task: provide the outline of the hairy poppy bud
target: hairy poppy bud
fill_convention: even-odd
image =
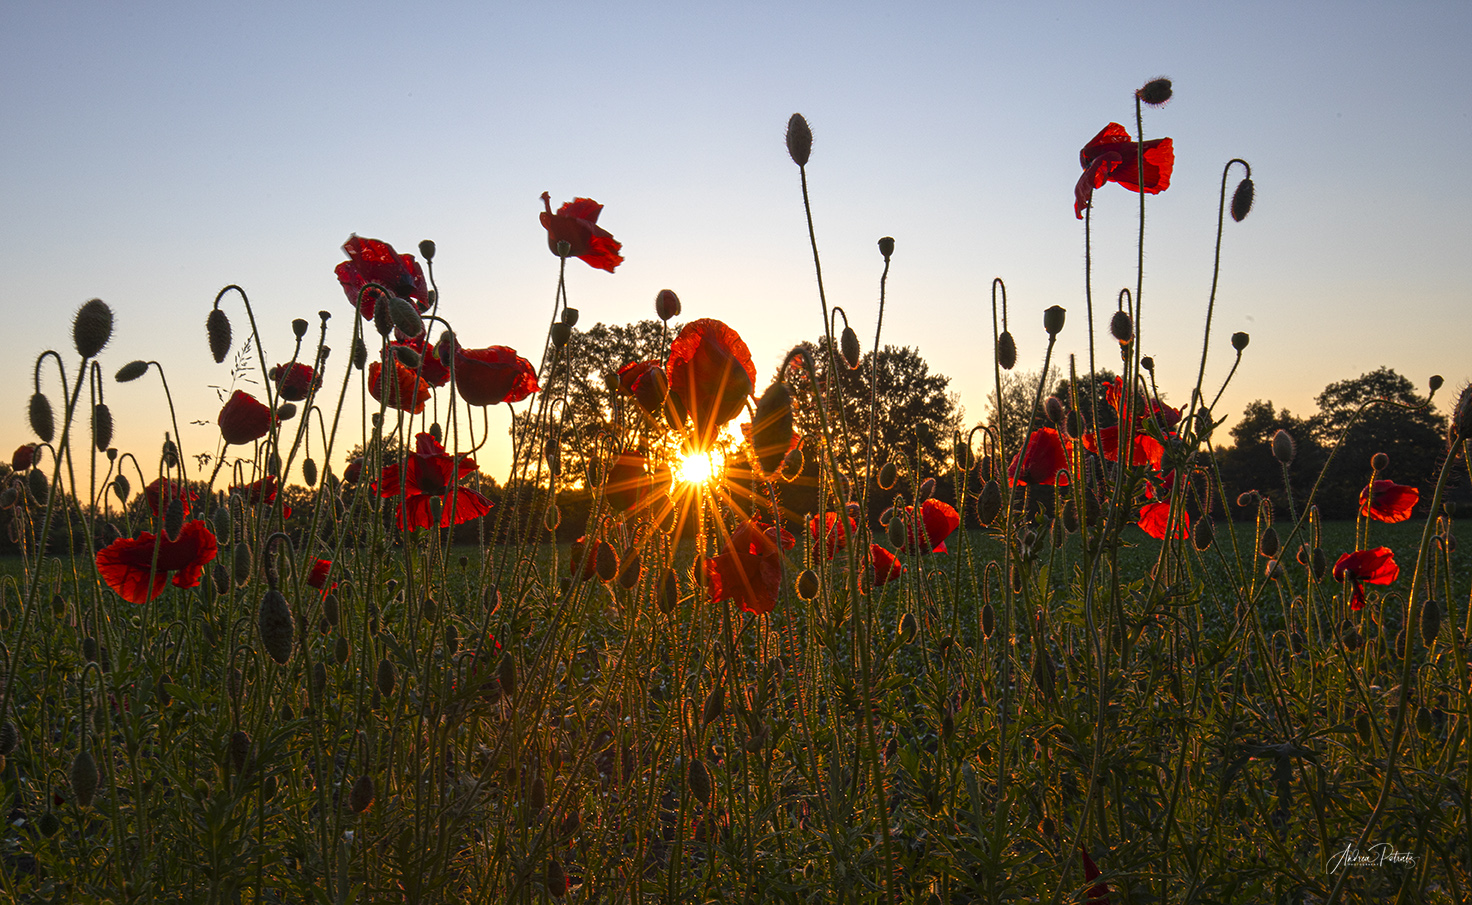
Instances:
[[[434,241],[430,239],[423,239],[418,244],[418,248],[421,256],[427,261],[433,261],[436,251],[436,245]]]
[[[902,615],[898,628],[898,639],[903,644],[908,644],[913,640],[917,633],[917,621],[913,613],[907,612]]]
[[[702,725],[707,726],[724,714],[725,692],[724,686],[717,685],[708,696],[702,709]]]
[[[110,307],[102,300],[94,298],[84,303],[75,315],[73,327],[73,338],[75,347],[84,359],[91,359],[97,355],[110,339],[113,327],[113,317]]]
[[[1254,200],[1254,184],[1252,178],[1243,178],[1234,192],[1231,202],[1230,211],[1231,216],[1235,222],[1242,222],[1250,211]]]
[[[1197,521],[1193,534],[1193,543],[1198,551],[1206,551],[1211,545],[1214,538],[1214,526],[1211,518],[1204,516]]]
[[[1129,313],[1119,309],[1113,314],[1110,324],[1110,333],[1120,344],[1128,344],[1133,338],[1133,322]]]
[[[894,251],[895,241],[892,237],[884,237],[878,240],[878,247],[886,263],[888,263]]]
[[[1285,429],[1279,429],[1274,435],[1271,442],[1271,448],[1274,458],[1282,464],[1287,465],[1293,461],[1296,450],[1295,443],[1291,435]]]
[[[600,580],[606,582],[613,580],[616,576],[618,564],[616,552],[610,543],[604,542],[599,542],[597,547],[595,563],[595,570]]]
[[[1009,331],[1004,330],[998,338],[996,345],[996,361],[1004,370],[1010,370],[1015,367],[1017,360],[1017,352],[1014,339]]]
[[[1389,462],[1388,455],[1383,452],[1378,452],[1372,455],[1371,465],[1374,472],[1383,472],[1388,468]]]
[[[27,488],[30,494],[38,504],[45,504],[49,497],[48,481],[44,473],[38,469],[34,469],[27,476]],[[13,521],[12,524],[19,525],[19,521]]]
[[[921,483],[916,494],[916,503],[917,505],[930,498],[933,494],[935,486],[935,482],[934,478],[926,478]]]
[[[801,167],[805,166],[810,157],[812,142],[812,134],[808,123],[800,113],[794,113],[789,120],[785,137],[788,151],[794,162]]]
[[[354,814],[361,814],[368,810],[375,798],[375,784],[371,775],[363,774],[353,784],[349,798],[349,805]]]
[[[385,697],[392,696],[396,683],[396,669],[390,660],[384,658],[379,661],[376,669],[375,682],[376,689]]]
[[[1444,378],[1440,375],[1432,375],[1429,379],[1428,384],[1430,392],[1433,393],[1437,392],[1444,384]]]
[[[554,347],[560,349],[565,347],[570,340],[571,332],[571,328],[567,323],[559,322],[551,325],[551,339]]]
[[[1429,599],[1424,602],[1420,617],[1420,631],[1424,643],[1428,648],[1432,645],[1438,636],[1442,620],[1439,603],[1434,599]],[[1,731],[4,726],[0,726]]]
[[[143,376],[146,372],[148,368],[148,363],[141,360],[134,360],[123,366],[116,372],[115,379],[119,382],[130,382]]]
[[[424,323],[417,309],[411,302],[394,296],[390,298],[388,306],[394,326],[408,337],[417,337],[424,333]]]
[[[94,444],[99,452],[105,452],[111,444],[113,433],[113,420],[109,407],[104,403],[99,403],[93,407],[92,426]]]
[[[286,664],[291,656],[293,644],[294,622],[290,608],[283,594],[279,590],[271,589],[266,592],[259,607],[258,614],[258,629],[264,649],[278,664]],[[236,545],[238,549],[245,545]]]
[[[840,351],[850,370],[857,369],[861,360],[861,347],[856,333],[850,326],[845,326],[840,337]]]
[[[905,546],[906,539],[906,531],[905,520],[896,507],[896,511],[887,524],[887,536],[891,543],[897,547]]]
[[[1062,402],[1057,396],[1048,396],[1044,402],[1044,409],[1045,415],[1051,423],[1056,425],[1060,423],[1064,420],[1065,414]]]
[[[313,458],[306,458],[302,464],[302,472],[305,483],[309,486],[315,486],[318,478],[318,469],[317,464]]]
[[[394,328],[392,306],[390,302],[390,297],[370,286],[365,288],[363,295],[374,298],[373,321],[375,330],[380,336],[387,337]]]
[[[90,808],[99,784],[99,777],[97,765],[91,753],[85,749],[80,751],[73,761],[69,773],[70,783],[78,804]]]
[[[1172,81],[1167,78],[1157,78],[1149,81],[1137,92],[1137,96],[1143,103],[1153,106],[1160,106],[1170,100],[1173,94]]]
[[[223,363],[230,350],[232,338],[232,329],[230,321],[225,312],[218,308],[213,308],[207,317],[206,328],[209,347],[213,358],[218,363]]]
[[[282,421],[289,420],[294,417],[297,412],[297,408],[295,404],[291,402],[285,402],[277,408],[275,413],[277,420]]]
[[[810,569],[804,569],[798,576],[796,583],[796,589],[800,598],[806,601],[812,601],[817,595],[820,588],[820,583],[817,573]]]
[[[1248,345],[1250,341],[1250,337],[1248,333],[1239,331],[1235,332],[1231,335],[1231,344],[1237,352],[1243,351]]]
[[[8,756],[17,747],[19,739],[18,731],[13,722],[7,720],[0,724],[0,756]]]
[[[708,804],[711,799],[713,791],[712,781],[708,770],[702,761],[698,758],[693,758],[687,772],[687,787],[692,795],[703,805]]]
[[[557,899],[561,899],[566,895],[568,887],[568,881],[564,870],[559,860],[553,858],[548,861],[545,878],[548,894]]]
[[[1275,528],[1269,527],[1264,530],[1259,542],[1259,554],[1270,559],[1276,557],[1281,547],[1280,540]]]
[[[1141,360],[1141,367],[1148,372],[1153,374],[1156,367],[1152,356],[1144,356]]]
[[[673,570],[667,568],[661,582],[659,595],[657,599],[660,610],[667,615],[673,611],[678,601],[678,586],[676,574]]]
[[[182,498],[177,497],[170,501],[166,509],[163,527],[164,533],[169,541],[176,541],[183,526],[184,520],[184,506]]]
[[[895,485],[898,478],[898,470],[893,462],[886,462],[882,467],[879,473],[878,482],[879,487],[884,490],[891,490]]]
[[[1322,549],[1317,547],[1312,551],[1311,558],[1311,567],[1316,580],[1321,580],[1328,568],[1327,557]]]
[[[1054,305],[1044,310],[1043,321],[1046,332],[1051,336],[1055,336],[1064,326],[1066,314],[1066,309],[1060,306]]]
[[[41,440],[50,443],[54,438],[54,420],[52,408],[47,397],[40,392],[36,392],[30,398],[28,410],[29,420],[31,428]]]
[[[631,591],[637,584],[642,574],[642,559],[637,549],[629,549],[621,560],[617,576],[617,581],[620,586]]]
[[[999,484],[994,480],[985,482],[978,498],[977,507],[978,520],[982,526],[989,526],[999,514],[1003,501]]]
[[[248,762],[252,740],[249,734],[243,730],[237,730],[231,735],[228,746],[229,756],[233,767],[237,774],[244,773]]]
[[[995,612],[992,604],[986,602],[981,611],[981,625],[984,637],[990,638],[995,630]]]
[[[361,370],[365,367],[367,358],[367,349],[361,337],[354,337],[351,353],[351,359],[352,365],[356,370]]]
[[[334,645],[333,658],[338,665],[344,665],[351,656],[351,644],[344,635],[339,634],[336,638]],[[322,664],[319,662],[318,667]]]
[[[663,321],[667,322],[681,313],[681,301],[675,292],[669,289],[662,289],[657,295],[655,301],[655,310],[658,317]]]

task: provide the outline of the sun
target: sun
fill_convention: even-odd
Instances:
[[[724,458],[720,452],[715,450],[707,450],[682,454],[677,457],[676,476],[681,482],[698,485],[706,484],[721,474],[724,464]]]

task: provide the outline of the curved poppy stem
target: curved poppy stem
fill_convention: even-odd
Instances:
[[[1208,355],[1210,338],[1220,271],[1220,259],[1226,209],[1226,197],[1225,193],[1228,175],[1233,164],[1240,163],[1246,171],[1245,179],[1251,177],[1251,166],[1244,160],[1233,158],[1223,168],[1219,197],[1217,231],[1214,249],[1213,272],[1206,316],[1201,357],[1193,398],[1193,408],[1191,414],[1194,414],[1194,403],[1200,399],[1204,378],[1204,371]]]

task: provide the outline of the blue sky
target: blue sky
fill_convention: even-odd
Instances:
[[[202,324],[216,291],[232,282],[249,290],[271,359],[290,357],[290,319],[332,311],[333,385],[347,350],[351,310],[332,274],[350,232],[384,239],[409,252],[422,237],[435,238],[442,308],[466,346],[511,345],[535,361],[551,309],[557,269],[537,220],[540,193],[596,198],[628,261],[611,276],[573,262],[568,290],[585,323],[647,318],[659,288],[678,291],[687,317],[721,317],[745,337],[764,381],[788,347],[822,329],[795,168],[781,141],[788,115],[804,112],[816,133],[809,177],[828,293],[871,342],[883,235],[897,239],[883,341],[917,347],[934,369],[950,376],[972,423],[982,416],[991,379],[989,283],[1006,279],[1023,368],[1042,364],[1042,308],[1068,307],[1064,351],[1084,352],[1082,226],[1071,211],[1079,148],[1110,120],[1131,124],[1133,90],[1153,75],[1174,79],[1176,99],[1145,116],[1147,137],[1172,136],[1177,152],[1172,188],[1148,202],[1145,294],[1146,344],[1168,398],[1184,402],[1198,364],[1222,164],[1234,156],[1251,161],[1259,202],[1246,223],[1228,224],[1208,385],[1226,376],[1232,330],[1249,330],[1253,342],[1219,415],[1263,398],[1307,415],[1324,385],[1388,365],[1419,384],[1440,372],[1453,390],[1472,377],[1472,228],[1468,228],[1472,12],[1467,3],[1236,5],[783,3],[703,4],[399,4],[27,3],[0,12],[0,298],[11,350],[0,365],[13,402],[0,407],[0,437],[13,446],[32,439],[23,419],[35,356],[48,347],[68,352],[71,313],[94,295],[114,306],[117,332],[102,358],[106,375],[135,357],[165,364],[182,421],[213,421],[231,375],[209,357]],[[1095,300],[1104,306],[1134,280],[1136,196],[1111,184],[1095,194]],[[154,378],[106,389],[119,426],[117,445],[151,463],[167,424]],[[502,478],[507,457],[504,407],[481,465]],[[213,424],[186,428],[185,452],[214,451]],[[42,386],[59,401],[54,366]],[[226,302],[242,336],[239,303]]]

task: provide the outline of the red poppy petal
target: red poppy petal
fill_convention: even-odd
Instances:
[[[596,222],[602,211],[603,205],[591,199],[579,197],[560,205],[556,215],[560,217],[570,217],[587,221],[592,225]]]

